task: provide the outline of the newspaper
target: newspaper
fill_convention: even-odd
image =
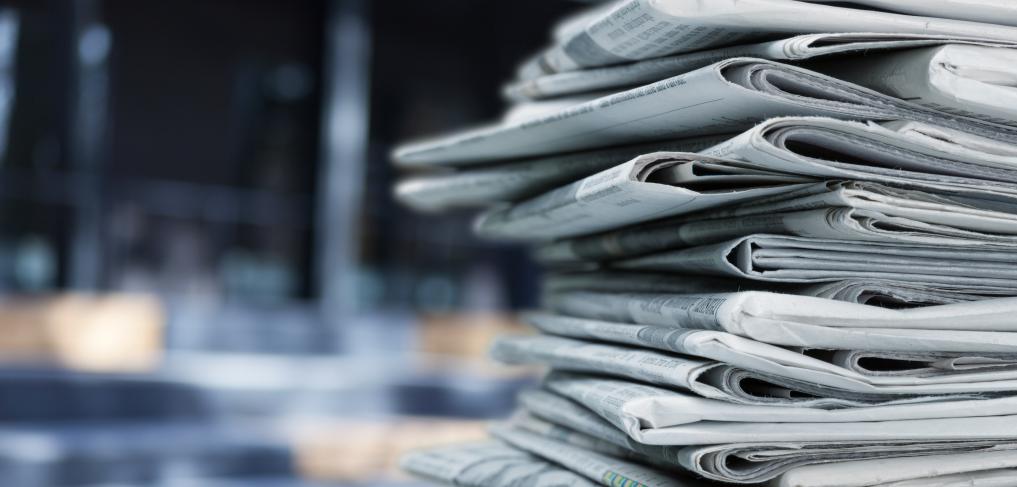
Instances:
[[[785,473],[773,485],[777,487],[798,487],[803,486],[826,487],[854,487],[873,486],[896,487],[918,487],[953,486],[958,487],[989,486],[998,487],[1013,486],[1014,472],[1001,470],[1017,468],[1017,453],[1006,449],[1001,451],[990,451],[945,455],[921,456],[910,458],[871,459],[852,462],[805,466]]]
[[[774,383],[784,379],[837,390],[842,397],[847,391],[868,394],[927,396],[933,395],[1017,391],[1017,354],[921,352],[890,352],[845,350],[831,351],[793,351],[723,332],[609,322],[541,313],[525,314],[526,321],[544,333],[581,340],[591,340],[651,350],[657,350],[710,360],[730,366],[716,368],[729,370],[717,388],[732,390],[751,391],[757,383]],[[578,362],[595,371],[596,367],[588,358],[580,358]],[[707,382],[718,381],[718,376],[707,373],[699,375]],[[771,394],[780,387],[770,387],[766,392]],[[736,380],[752,383],[747,385],[735,384]],[[582,353],[583,349],[577,346],[575,353]],[[747,374],[736,369],[753,372]],[[571,368],[567,364],[559,368]]]
[[[802,237],[910,244],[926,244],[1005,249],[1017,245],[1017,207],[1013,213],[981,209],[967,201],[952,201],[950,197],[862,182],[825,182],[773,197],[757,199],[748,203],[692,215],[623,228],[605,233],[558,241],[539,247],[536,256],[538,260],[549,265],[587,261],[608,261],[634,257],[675,249],[715,243],[756,233],[783,234]],[[984,206],[1000,206],[987,201]]]
[[[709,136],[696,138],[549,156],[462,171],[412,176],[398,183],[395,191],[396,199],[418,210],[433,211],[464,207],[481,207],[523,199],[621,164],[641,155],[658,151],[697,152],[714,146],[730,138],[729,136]]]
[[[571,291],[548,296],[547,308],[568,316],[669,327],[723,331],[765,343],[795,347],[840,350],[939,352],[1014,353],[1017,349],[1017,336],[1012,316],[1017,310],[1017,297],[907,309],[893,309],[848,303],[813,297],[751,291],[731,293],[695,294],[668,294]]]
[[[869,279],[949,286],[977,290],[983,286],[1010,288],[1017,294],[1017,249],[994,249],[971,247],[946,247],[930,245],[852,241],[758,234],[719,243],[666,252],[615,262],[614,266],[627,269],[724,276],[763,281],[798,283],[812,283],[853,279]]]
[[[904,480],[881,484],[880,487],[1006,487],[1017,485],[1017,469],[1005,468],[986,470],[973,470],[955,474],[939,475],[934,466],[926,476],[914,479]]]
[[[410,453],[401,459],[400,468],[421,478],[451,486],[474,487],[516,487],[520,485],[529,485],[543,487],[591,487],[598,485],[575,473],[500,442],[489,441],[448,446]]]
[[[1017,160],[1010,154],[1000,154],[992,148],[1002,146],[1013,150],[1014,144],[1002,144],[933,124],[911,124],[902,127],[926,126],[929,135],[919,138],[913,130],[907,136],[900,133],[901,124],[860,123],[813,117],[790,117],[771,119],[729,141],[702,152],[706,155],[738,161],[742,166],[800,175],[809,175],[826,179],[850,179],[894,184],[936,192],[971,193],[984,196],[986,192],[1013,195]],[[938,141],[934,141],[935,136],[943,137]]]
[[[616,64],[777,37],[781,34],[828,32],[870,32],[979,37],[1005,41],[1017,41],[1017,29],[999,25],[998,17],[1013,19],[1012,8],[993,6],[983,1],[969,12],[967,7],[927,8],[911,8],[909,13],[925,11],[935,16],[924,17],[786,0],[712,0],[708,2],[685,0],[625,0],[614,3],[610,9],[602,9],[581,19],[582,30],[575,20],[564,36],[556,39],[555,45],[520,67],[519,78],[527,79],[549,73]],[[964,18],[990,16],[994,22],[982,23],[935,18],[937,15],[958,13]],[[923,6],[943,2],[922,2]],[[907,4],[915,5],[920,0],[915,0]]]
[[[852,4],[889,11],[915,15],[982,22],[993,24],[1017,26],[1017,5],[1009,0],[976,0],[954,1],[904,0],[851,0]],[[805,0],[812,3],[842,3],[837,0]]]
[[[799,360],[783,365],[766,362],[771,359],[740,352],[731,353],[744,368],[727,363],[659,352],[660,346],[649,348],[597,343],[551,336],[520,338],[504,338],[496,342],[493,354],[497,360],[514,365],[545,365],[557,370],[599,374],[693,392],[705,400],[689,397],[691,411],[707,407],[717,401],[753,406],[825,409],[860,408],[989,397],[1017,390],[1017,382],[1012,371],[1001,370],[966,374],[970,381],[957,377],[931,376],[927,379],[897,380],[863,375],[827,364],[822,369],[818,361]],[[643,337],[638,341],[674,338],[675,334],[659,328],[647,330],[657,336]]]
[[[681,477],[673,473],[663,472],[644,466],[601,454],[587,449],[578,448],[560,440],[547,437],[525,430],[496,425],[491,431],[494,436],[511,445],[564,467],[602,485],[612,486],[681,487],[698,487],[706,485],[699,480]]]
[[[799,61],[836,56],[868,54],[875,52],[937,46],[946,44],[997,47],[1015,47],[1017,43],[992,41],[987,39],[929,35],[884,33],[822,33],[801,35],[774,41],[748,44],[655,58],[621,65],[542,75],[531,79],[516,80],[503,89],[504,95],[511,100],[526,100],[566,96],[646,84],[701,68],[726,59],[737,57],[749,57],[780,61]]]
[[[549,392],[537,390],[524,392],[520,397],[520,402],[528,411],[513,418],[513,426],[558,439],[577,446],[669,469],[677,465],[707,479],[731,483],[761,483],[803,466],[878,458],[893,458],[1007,450],[1017,448],[1013,441],[979,440],[941,442],[845,442],[741,443],[694,446],[661,446],[640,444],[588,409],[570,400]]]
[[[735,204],[800,189],[804,178],[749,169],[716,173],[703,177],[683,168],[702,163],[711,163],[719,167],[725,165],[725,161],[695,154],[671,152],[648,154],[515,205],[493,210],[481,216],[475,226],[476,233],[484,237],[513,240],[528,239],[546,239],[596,232],[627,224],[699,211],[720,206]],[[731,188],[714,189],[719,180],[730,182]],[[707,185],[706,189],[698,190],[699,185]]]
[[[863,280],[851,279],[812,285],[796,285],[699,276],[685,276],[673,274],[646,272],[630,272],[615,270],[594,270],[596,271],[553,273],[545,279],[543,289],[546,296],[568,291],[625,292],[648,293],[675,293],[680,294],[733,292],[754,290],[771,291],[824,298],[860,304],[867,304],[893,308],[902,308],[956,303],[1009,296],[1012,289],[981,287],[976,295],[968,290],[929,285],[877,280]]]
[[[985,239],[986,233],[1004,233],[1012,227],[1017,204],[1017,158],[997,149],[998,142],[928,124],[894,124],[891,129],[875,123],[866,124],[823,118],[775,118],[702,153],[715,159],[665,152],[650,154],[511,207],[496,210],[482,219],[478,230],[487,236],[515,239],[550,239],[595,232],[669,216],[706,210],[703,206],[685,204],[685,199],[663,198],[682,205],[680,210],[645,201],[651,190],[665,191],[664,184],[674,186],[673,193],[697,193],[705,206],[737,205],[739,201],[729,196],[751,193],[751,204],[727,213],[711,212],[704,219],[755,215],[838,206],[873,210],[877,213],[840,212],[830,225],[819,211],[805,217],[813,222],[804,226],[800,218],[792,225],[808,227],[826,237],[858,236],[860,232],[881,240],[888,235],[878,218],[901,217],[890,222],[909,231],[920,229],[950,237]],[[864,181],[840,185],[816,184],[810,187],[788,187],[765,196],[762,189],[748,186],[807,181],[803,178]],[[703,223],[696,232],[716,234],[741,230]],[[591,202],[577,202],[589,192],[599,198]],[[912,188],[891,190],[887,184]],[[758,218],[740,220],[762,225]],[[938,143],[925,143],[938,135]],[[1012,241],[1012,237],[998,237],[1002,241]],[[579,192],[593,186],[596,191]]]
[[[842,119],[867,120],[908,120],[926,122],[1003,142],[1017,142],[1017,128],[939,112],[806,69],[754,58],[733,58],[681,75],[578,105],[555,113],[521,122],[498,125],[401,147],[394,155],[396,162],[407,167],[478,164],[496,160],[515,159],[634,143],[722,134],[749,129],[756,123],[778,116],[824,116]]]
[[[863,57],[841,59],[810,64],[810,68],[933,109],[963,116],[980,118],[1002,124],[1013,124],[1017,119],[1017,50],[969,45],[947,45],[905,51],[867,54]]]
[[[496,360],[513,365],[546,365],[558,370],[602,374],[694,392],[698,397],[689,396],[690,410],[708,409],[718,401],[748,406],[830,409],[865,407],[875,405],[906,404],[961,399],[966,397],[903,396],[908,390],[887,388],[888,393],[870,386],[868,391],[859,391],[861,384],[855,386],[852,390],[794,379],[778,374],[760,372],[713,361],[672,355],[649,349],[594,343],[551,336],[503,338],[496,341],[492,353]],[[1017,389],[1015,385],[998,381],[999,386]],[[969,386],[959,388],[973,389]]]
[[[689,410],[689,394],[620,380],[555,373],[545,379],[545,387],[588,408],[624,432],[635,441],[646,445],[677,446],[713,445],[735,443],[817,442],[926,442],[992,440],[1012,441],[1017,434],[1017,416],[984,411],[983,407],[993,410],[992,402],[1011,402],[1013,398],[970,401],[968,407],[957,407],[965,401],[894,405],[828,410],[797,408],[734,405],[717,402],[716,408],[699,415]],[[998,408],[1002,412],[1009,408]]]

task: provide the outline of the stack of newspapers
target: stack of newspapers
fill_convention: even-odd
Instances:
[[[503,92],[514,104],[502,120],[491,126],[402,147],[394,157],[408,173],[396,190],[401,201],[425,211],[482,206],[475,230],[483,237],[529,243],[546,268],[543,309],[525,317],[541,334],[499,339],[492,354],[504,363],[548,366],[540,388],[521,394],[516,415],[491,427],[491,441],[417,452],[404,459],[404,468],[429,480],[461,486],[693,486],[726,483],[789,486],[1015,486],[1017,481],[1017,4],[1012,0],[855,0],[851,1],[739,0],[623,0],[598,5],[557,25],[551,46],[522,66]]]

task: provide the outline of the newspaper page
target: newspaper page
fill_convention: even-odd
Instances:
[[[743,405],[825,409],[848,408],[867,408],[900,404],[971,399],[982,393],[999,393],[1017,390],[1012,374],[986,374],[987,378],[998,380],[951,385],[930,383],[923,386],[886,385],[851,377],[848,372],[836,373],[789,367],[764,367],[743,369],[729,364],[682,357],[648,348],[636,348],[548,336],[527,338],[502,338],[496,342],[493,354],[498,361],[515,365],[545,365],[556,370],[600,374],[690,391],[709,400],[699,401],[690,397],[690,412],[718,400]],[[932,391],[957,394],[957,390],[965,394],[932,396]],[[753,362],[751,358],[742,357],[741,362]]]
[[[990,248],[1005,249],[1017,245],[1017,216],[1013,213],[980,209],[961,201],[955,202],[944,196],[861,182],[825,182],[774,197],[761,198],[747,203],[682,217],[647,223],[598,234],[556,241],[538,248],[536,256],[540,262],[550,265],[587,261],[600,262],[634,257],[670,250],[715,243],[756,233],[766,233],[825,239]]]
[[[833,442],[735,443],[695,446],[668,446],[646,445],[634,441],[614,426],[585,407],[561,396],[543,390],[525,391],[519,399],[528,412],[527,417],[545,418],[547,422],[560,427],[551,434],[549,427],[531,421],[516,423],[519,427],[543,434],[572,437],[578,434],[612,444],[647,458],[656,465],[679,465],[707,479],[731,483],[758,483],[770,480],[790,470],[807,465],[858,460],[870,458],[904,457],[1001,450],[1017,448],[1017,444],[1011,441],[981,440],[938,442],[904,442],[900,441],[860,442]]]
[[[915,442],[986,440],[1012,440],[1017,430],[1014,415],[982,415],[981,407],[999,399],[974,401],[971,407],[953,409],[961,402],[929,403],[829,410],[814,410],[806,408],[765,408],[773,411],[754,417],[761,406],[733,406],[741,412],[726,417],[738,417],[737,421],[693,420],[685,408],[687,395],[679,392],[623,381],[554,373],[544,381],[548,389],[587,407],[625,432],[632,439],[642,444],[665,446],[688,446],[733,443],[812,442],[871,442],[900,441]]]
[[[605,486],[625,486],[632,485],[650,487],[705,487],[704,483],[695,479],[681,477],[674,473],[662,472],[658,470],[573,446],[561,441],[523,430],[505,427],[493,427],[492,434],[506,443],[567,468]]]
[[[557,97],[641,85],[689,72],[729,58],[748,57],[779,61],[794,61],[865,54],[876,52],[938,46],[949,44],[994,47],[1017,47],[1017,43],[999,42],[984,39],[929,35],[882,33],[822,33],[801,35],[769,42],[747,44],[656,58],[620,65],[543,75],[530,79],[515,80],[503,89],[504,95],[510,100],[528,100]]]
[[[1017,50],[1010,48],[999,48],[964,45],[947,45],[905,51],[868,54],[864,57],[822,61],[809,64],[810,68],[929,108],[962,116],[979,118],[1003,124],[1012,124],[1017,118]]]
[[[1001,468],[999,469],[971,471],[962,473],[924,477],[916,479],[906,480],[880,484],[880,487],[1006,487],[1017,485],[1017,469]]]
[[[735,188],[698,191],[695,177],[686,178],[685,182],[675,185],[659,182],[669,173],[681,170],[681,166],[696,163],[705,157],[694,154],[678,153],[656,153],[646,155],[518,204],[493,210],[481,216],[475,226],[476,233],[484,237],[512,240],[531,239],[544,239],[590,233],[628,224],[703,210],[708,208],[734,204],[798,189],[800,183],[806,179],[757,171],[732,175],[725,179],[741,182]],[[719,159],[705,158],[711,162],[723,164]]]
[[[1017,30],[994,22],[984,23],[900,14],[786,0],[713,0],[706,2],[687,0],[626,0],[615,3],[611,8],[586,17],[583,30],[573,24],[566,37],[557,39],[556,44],[520,68],[518,77],[528,79],[543,74],[616,64],[760,40],[767,40],[791,33],[846,32],[898,33],[980,37],[1005,41],[1017,41]],[[942,13],[967,8],[943,9],[932,8],[929,12]],[[1007,11],[1002,9],[986,9],[990,11]]]
[[[1010,197],[1014,195],[1015,160],[1012,156],[996,154],[979,148],[973,141],[986,139],[970,136],[952,137],[934,145],[903,137],[897,132],[876,123],[863,124],[824,118],[804,118],[789,117],[768,120],[729,141],[701,152],[705,155],[737,161],[745,166],[770,171],[832,179],[862,180],[953,194],[969,193],[984,202],[988,192]],[[957,134],[950,130],[944,134]]]
[[[861,487],[877,485],[901,487],[911,485],[934,486],[950,479],[965,479],[959,485],[967,486],[978,485],[979,473],[1017,467],[1017,452],[1005,450],[902,458],[872,459],[849,462],[811,465],[792,470],[782,475],[773,485],[780,487],[814,486],[819,487]],[[1010,475],[1001,478],[1014,478]]]
[[[902,0],[852,0],[851,3],[893,12],[949,19],[968,20],[993,24],[1017,26],[1017,5],[1009,0],[976,0],[954,1]],[[838,3],[837,0],[805,0],[812,3]]]
[[[841,350],[1006,353],[1017,352],[1017,342],[1012,315],[1017,309],[1017,298],[1007,298],[905,309],[893,309],[835,301],[814,297],[751,291],[734,293],[694,294],[668,294],[571,291],[552,295],[545,300],[548,308],[564,315],[609,321],[694,329],[718,330],[770,344],[795,347]]]
[[[487,442],[463,444],[413,452],[403,457],[400,463],[402,469],[418,477],[450,486],[475,487],[515,487],[521,485],[529,485],[543,487],[592,487],[596,484],[575,473],[500,442],[488,441]]]
[[[616,262],[611,264],[623,269],[713,275],[765,281],[796,283],[813,283],[846,279],[871,279],[908,282],[919,284],[946,285],[977,290],[980,286],[1011,287],[1017,292],[1017,249],[1001,249],[852,241],[758,234],[720,243],[664,252]]]
[[[461,171],[411,176],[396,185],[395,195],[398,200],[418,210],[433,211],[464,207],[480,207],[515,201],[530,197],[621,164],[641,155],[661,151],[684,152],[697,152],[714,146],[730,138],[729,136],[710,136],[689,139],[661,142],[550,156]]]
[[[466,165],[635,143],[730,133],[748,129],[758,122],[780,116],[824,116],[841,119],[866,120],[909,120],[926,122],[1004,142],[1017,142],[1017,128],[939,112],[850,83],[804,69],[761,59],[733,58],[681,75],[578,105],[553,114],[520,122],[489,127],[401,147],[394,155],[396,162],[405,167],[444,165]]]
[[[747,377],[735,375],[735,379],[747,379],[757,382],[781,378],[842,390],[869,394],[930,395],[1017,391],[1017,354],[922,352],[889,352],[842,350],[826,351],[812,355],[750,340],[723,332],[609,322],[541,313],[529,313],[523,316],[525,321],[544,333],[581,340],[591,340],[657,350],[707,359],[757,373]],[[751,386],[739,386],[745,390],[751,390]],[[737,386],[725,385],[729,389]]]
[[[768,291],[817,297],[859,304],[867,304],[898,309],[903,308],[949,304],[1011,296],[1012,290],[1006,288],[980,287],[976,293],[970,289],[952,289],[948,286],[935,286],[922,283],[910,283],[865,279],[851,279],[811,285],[797,285],[651,272],[628,272],[615,269],[552,273],[544,279],[543,293],[547,295],[570,291],[623,292],[691,294],[748,291]]]

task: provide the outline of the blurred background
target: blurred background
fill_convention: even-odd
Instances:
[[[394,471],[395,458],[405,449],[483,436],[483,420],[508,414],[515,391],[533,381],[533,371],[499,368],[483,359],[488,343],[497,332],[523,332],[509,313],[535,304],[537,271],[522,249],[478,241],[469,234],[470,214],[418,215],[397,205],[390,194],[396,174],[387,157],[398,142],[497,118],[504,105],[497,92],[519,61],[541,47],[554,20],[582,5],[564,0],[475,1],[261,0],[26,0],[0,2],[0,484],[14,486],[273,486],[418,485]]]

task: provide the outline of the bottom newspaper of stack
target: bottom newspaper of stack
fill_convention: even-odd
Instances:
[[[484,486],[553,485],[669,486],[767,482],[779,486],[888,486],[1017,485],[1017,297],[913,308],[893,309],[807,296],[755,291],[690,294],[586,290],[573,286],[550,286],[545,311],[525,316],[541,335],[505,337],[494,344],[493,357],[506,363],[550,366],[541,388],[521,394],[519,411],[509,420],[492,426],[493,441],[414,453],[404,460],[404,468],[421,476],[452,485]],[[607,272],[578,282],[610,282],[613,276]]]

